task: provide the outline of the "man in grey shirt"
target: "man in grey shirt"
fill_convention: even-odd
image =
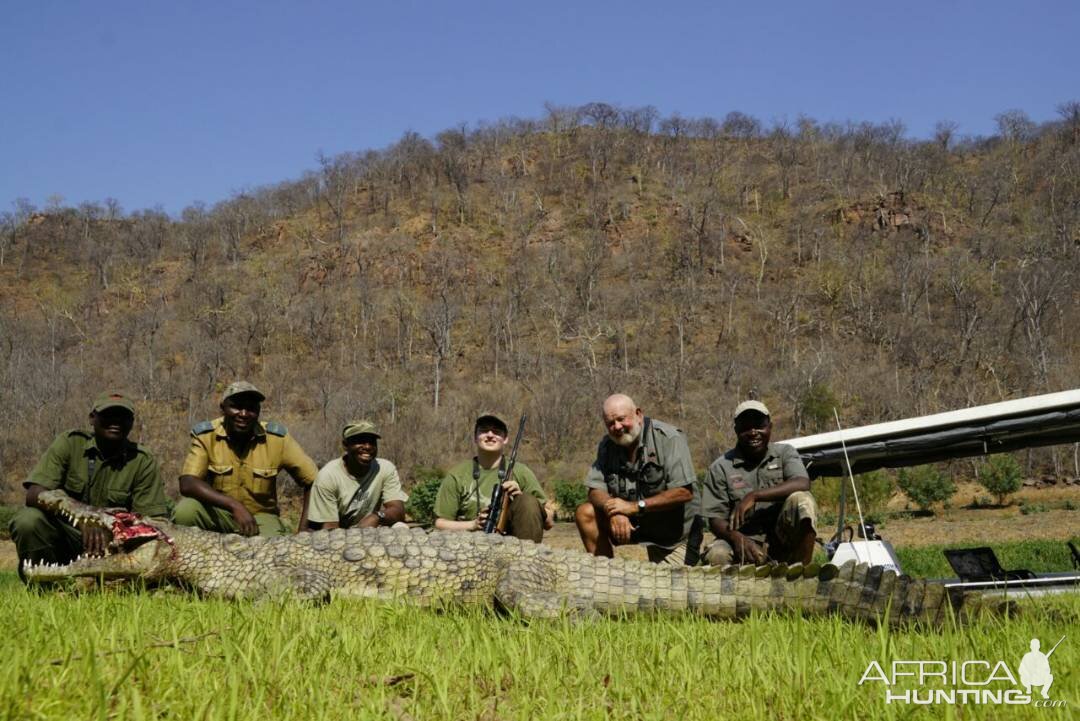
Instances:
[[[711,464],[702,491],[702,513],[717,539],[706,552],[707,564],[720,566],[736,563],[762,564],[772,560],[810,564],[816,538],[817,506],[811,494],[808,474],[797,452],[790,445],[770,443],[772,423],[768,408],[759,401],[745,401],[735,408],[734,427],[738,444]]]
[[[614,545],[644,543],[651,561],[692,565],[697,562],[700,543],[699,524],[696,520],[700,496],[686,438],[677,427],[646,416],[631,398],[623,394],[615,394],[605,400],[601,413],[608,434],[599,442],[596,458],[584,482],[589,489],[588,501],[576,509],[575,520],[586,551],[598,556],[614,557]]]

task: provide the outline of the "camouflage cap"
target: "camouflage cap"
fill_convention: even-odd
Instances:
[[[92,407],[92,412],[97,413],[110,408],[122,408],[134,415],[134,408],[132,402],[125,395],[114,392],[107,392],[100,395],[96,398]]]
[[[243,394],[249,394],[257,396],[261,403],[267,397],[252,384],[246,381],[235,381],[226,387],[222,395],[222,402],[233,396]]]
[[[744,401],[737,406],[734,413],[734,418],[738,418],[742,413],[749,411],[756,411],[766,416],[770,416],[771,415],[768,408],[761,402],[753,400],[747,400],[749,401]]]
[[[367,420],[349,421],[343,428],[342,435],[343,441],[355,436],[366,435],[370,435],[376,438],[381,438],[374,423]]]
[[[474,432],[482,423],[486,421],[501,428],[504,434],[508,434],[508,427],[505,421],[497,414],[489,412],[479,414],[474,424]]]

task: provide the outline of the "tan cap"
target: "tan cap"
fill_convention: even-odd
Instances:
[[[481,425],[482,421],[488,421],[492,422],[501,428],[504,433],[508,433],[508,427],[505,421],[497,414],[489,412],[479,414],[474,424],[474,430]]]
[[[355,436],[364,435],[371,435],[377,438],[381,438],[374,423],[367,420],[361,420],[357,421],[350,421],[343,427],[342,436],[343,441]]]
[[[222,395],[222,402],[233,396],[243,394],[251,394],[257,396],[260,402],[264,401],[266,396],[252,384],[246,381],[236,381],[227,386]]]
[[[110,408],[123,408],[134,415],[134,407],[130,400],[123,394],[112,392],[108,392],[100,395],[95,399],[92,412],[97,413]]]
[[[744,401],[737,406],[734,413],[734,418],[738,418],[742,413],[749,411],[756,411],[766,416],[771,416],[769,409],[761,402],[753,400],[747,400],[749,401]]]

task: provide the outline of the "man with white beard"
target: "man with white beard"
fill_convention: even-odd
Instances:
[[[700,494],[685,434],[668,423],[647,417],[629,396],[615,393],[604,401],[601,415],[608,434],[599,443],[596,458],[584,482],[589,489],[588,501],[576,509],[575,520],[586,551],[598,556],[613,557],[615,545],[645,544],[650,562],[694,565],[698,561],[701,537],[698,513]]]

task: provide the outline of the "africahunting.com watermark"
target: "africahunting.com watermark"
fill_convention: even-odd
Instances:
[[[964,704],[1033,705],[1039,707],[1060,708],[1067,707],[1068,701],[1052,698],[1050,692],[1054,679],[1049,659],[1064,639],[1064,635],[1048,652],[1042,653],[1040,639],[1030,639],[1029,649],[1014,667],[1004,660],[993,662],[986,660],[945,661],[941,660],[895,660],[884,666],[877,661],[870,661],[858,684],[882,684],[885,703],[930,705],[939,704]]]

